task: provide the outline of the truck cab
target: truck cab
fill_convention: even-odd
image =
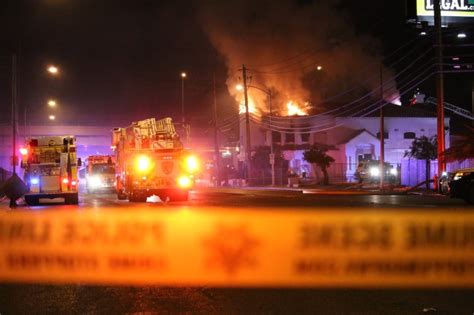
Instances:
[[[88,193],[103,192],[110,192],[115,191],[115,157],[107,155],[95,155],[89,156],[86,160],[86,189]]]

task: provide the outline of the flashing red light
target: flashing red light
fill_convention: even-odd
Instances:
[[[28,153],[28,152],[27,148],[20,148],[19,150],[21,155],[27,155]]]
[[[68,178],[64,178],[62,181],[63,184],[68,184],[69,182]]]

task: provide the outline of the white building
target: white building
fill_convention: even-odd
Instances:
[[[316,175],[310,164],[303,159],[303,152],[308,149],[314,144],[328,148],[328,154],[336,160],[329,169],[330,176],[334,179],[341,181],[351,181],[359,161],[366,159],[380,159],[380,142],[379,138],[380,124],[380,119],[377,111],[376,115],[365,117],[305,116],[272,118],[273,133],[268,129],[269,119],[265,117],[260,118],[254,117],[251,121],[251,144],[252,148],[259,146],[270,146],[273,135],[273,146],[281,148],[284,158],[289,161],[289,167],[298,174],[305,172],[311,176]],[[401,165],[405,153],[410,147],[414,139],[421,136],[432,137],[437,135],[437,121],[436,114],[408,106],[402,107],[391,105],[384,108],[385,120],[385,161],[395,165]],[[241,118],[240,136],[241,152],[245,154],[246,143],[245,130],[245,120]],[[446,148],[449,148],[449,118],[445,117],[445,134]],[[279,131],[275,131],[277,125]]]

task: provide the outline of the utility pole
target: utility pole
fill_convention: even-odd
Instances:
[[[380,183],[379,185],[381,190],[385,189],[384,188],[384,174],[385,170],[384,159],[384,112],[383,108],[384,106],[384,100],[383,93],[384,95],[383,82],[383,63],[381,63],[380,70],[381,101],[380,116],[380,159],[379,163],[380,173],[379,171],[380,177]]]
[[[438,69],[436,85],[437,103],[437,141],[438,177],[439,178],[446,169],[444,157],[445,141],[444,114],[444,88],[443,65],[442,36],[440,0],[434,0],[434,18],[436,34],[436,46],[435,44]]]
[[[17,160],[16,147],[16,127],[17,95],[17,59],[16,55],[12,55],[12,72],[11,76],[12,86],[12,92],[11,107],[12,113],[11,117],[12,121],[12,170],[13,175],[16,175],[16,164]]]
[[[183,135],[185,139],[186,145],[190,145],[188,143],[188,136],[187,129],[185,123],[185,117],[184,98],[184,82],[187,75],[185,72],[182,72],[181,75],[181,98],[182,124]]]
[[[214,108],[214,135],[215,157],[215,164],[216,174],[217,186],[220,186],[221,181],[220,178],[220,159],[219,144],[218,139],[217,110],[216,88],[216,83],[215,72],[213,75],[213,86]]]
[[[274,130],[270,129],[270,156],[272,182],[272,186],[275,186],[275,158],[273,140],[273,131]],[[270,127],[271,129],[272,123],[272,90],[270,89],[268,94],[269,100],[269,109],[270,115],[269,119],[270,123]]]
[[[244,90],[245,118],[246,126],[246,157],[247,185],[251,184],[250,183],[251,173],[251,154],[250,131],[250,123],[248,103],[247,78],[246,68],[244,64],[242,67],[243,82]]]

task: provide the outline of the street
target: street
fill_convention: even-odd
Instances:
[[[372,314],[417,314],[433,312],[437,314],[470,314],[474,311],[473,291],[469,289],[403,288],[376,289],[358,288],[233,288],[189,287],[133,286],[105,286],[85,285],[80,283],[63,285],[4,283],[0,288],[0,314],[37,313],[138,313],[143,314],[186,313],[215,314],[219,313],[244,314],[252,313],[343,314],[357,313]],[[290,207],[299,212],[316,212],[322,209],[353,212],[368,211],[373,212],[415,209],[429,213],[444,210],[469,213],[474,209],[463,202],[438,195],[360,195],[347,193],[343,195],[327,192],[307,191],[304,195],[300,190],[254,189],[205,189],[191,193],[189,202],[162,202],[158,200],[141,204],[118,201],[113,194],[82,194],[79,206],[49,204],[32,208],[20,207],[16,210],[8,210],[4,201],[1,205],[1,211],[65,212],[76,211],[110,212],[131,209],[139,211],[175,211],[183,208],[196,212],[214,208],[221,210],[240,208],[252,211],[270,207],[276,210]]]

